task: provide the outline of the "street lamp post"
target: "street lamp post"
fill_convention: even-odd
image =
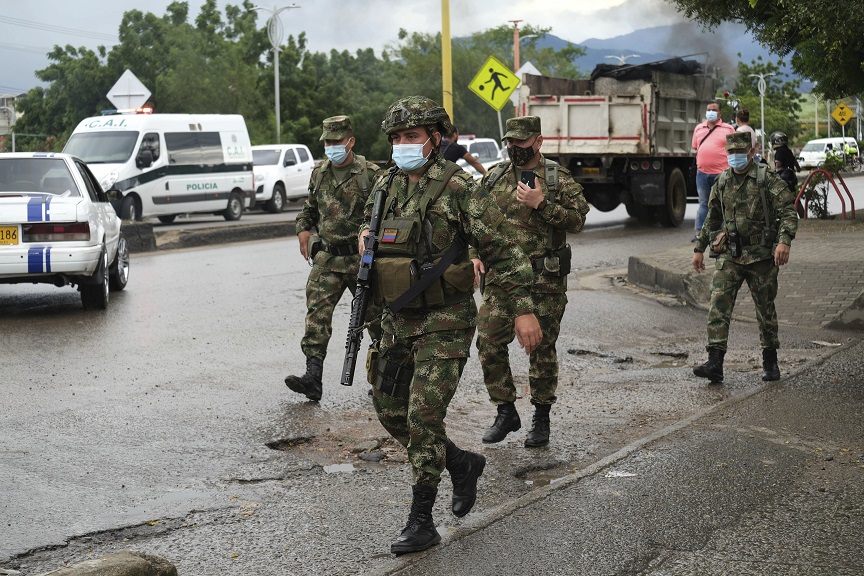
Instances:
[[[764,97],[766,89],[766,85],[765,78],[771,76],[775,75],[775,73],[762,73],[758,74],[749,74],[750,77],[759,77],[758,87],[760,98],[760,110],[761,132],[761,154],[765,155],[765,140],[764,117]]]
[[[513,50],[514,65],[513,68],[515,74],[519,77],[519,69],[521,68],[520,55],[520,43],[524,40],[537,37],[539,34],[531,34],[520,36],[518,25],[522,20],[512,20],[508,22],[513,23],[514,27]],[[519,109],[517,105],[514,112],[515,116],[519,116]],[[521,83],[521,78],[518,79]]]
[[[625,65],[627,58],[639,58],[641,55],[633,54],[625,55],[608,55],[604,58],[614,59],[618,59],[620,65]]]
[[[274,55],[274,81],[275,103],[276,125],[276,143],[281,144],[281,126],[280,103],[279,74],[279,58],[280,46],[283,39],[283,27],[279,15],[282,12],[294,8],[301,8],[293,3],[292,5],[278,8],[274,6],[273,9],[258,6],[254,6],[253,9],[266,11],[270,13],[267,23],[267,28],[268,38],[271,44]]]

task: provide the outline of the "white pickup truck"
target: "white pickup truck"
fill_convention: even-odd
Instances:
[[[264,204],[264,208],[270,212],[277,213],[282,211],[286,201],[298,201],[306,198],[311,175],[315,162],[308,148],[300,144],[273,144],[273,145],[252,146],[254,180],[255,184],[255,204]]]

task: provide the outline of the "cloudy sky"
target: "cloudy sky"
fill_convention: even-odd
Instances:
[[[124,11],[137,9],[163,16],[170,0],[31,0],[0,0],[0,93],[17,93],[26,91],[38,84],[33,72],[48,65],[46,54],[55,45],[83,46],[93,49],[100,45],[111,46],[117,42],[117,31]],[[521,26],[528,24],[552,28],[552,34],[576,43],[592,38],[610,38],[641,29],[673,23],[683,20],[665,0],[450,0],[451,35],[461,36],[505,24],[512,20],[522,20]],[[378,53],[389,43],[395,43],[400,27],[412,32],[437,33],[441,28],[441,0],[266,0],[260,4],[268,9],[296,4],[301,8],[284,11],[281,16],[286,36],[306,31],[310,50],[315,52],[372,47]],[[203,0],[188,0],[191,21],[198,13]],[[227,4],[241,5],[241,0],[230,1],[218,0],[221,9]],[[268,15],[262,10],[259,21],[262,27]]]

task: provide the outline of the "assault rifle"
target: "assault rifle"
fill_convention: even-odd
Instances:
[[[395,175],[395,170],[391,170],[386,188],[382,186],[374,192],[373,207],[369,228],[369,234],[364,237],[364,249],[361,256],[360,267],[357,276],[357,284],[351,307],[351,312],[348,328],[345,357],[343,366],[341,384],[345,386],[352,386],[358,353],[363,336],[364,322],[369,303],[372,296],[371,275],[373,268],[375,253],[378,247],[378,237],[380,225],[385,211],[385,201],[390,183]]]

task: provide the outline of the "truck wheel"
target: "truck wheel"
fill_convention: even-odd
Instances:
[[[284,187],[281,183],[274,184],[273,194],[270,200],[267,201],[266,208],[270,213],[279,213],[283,211],[285,200],[285,192]]]
[[[656,208],[656,212],[657,220],[665,227],[678,227],[683,221],[686,209],[686,180],[683,174],[679,168],[674,168],[670,173],[666,185],[666,189],[665,204]]]
[[[604,212],[610,212],[619,206],[620,202],[617,196],[610,194],[598,193],[600,194],[586,194],[586,200],[599,211]]]
[[[640,224],[646,225],[654,223],[654,214],[652,209],[646,206],[634,204],[627,204],[625,205],[628,215],[637,219]]]

